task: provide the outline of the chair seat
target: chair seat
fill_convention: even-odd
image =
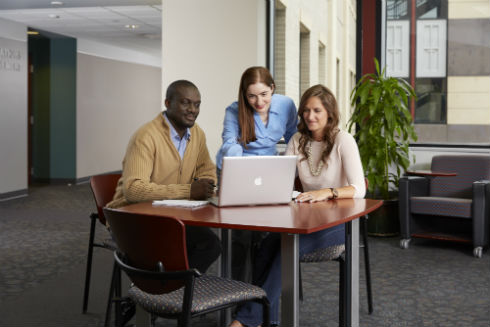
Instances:
[[[410,197],[410,205],[411,213],[418,214],[459,217],[464,218],[471,218],[472,199],[460,198],[434,197]]]
[[[218,306],[224,306],[238,302],[262,298],[266,296],[265,291],[256,286],[242,282],[214,276],[204,275],[195,279],[195,281],[191,313],[193,315]],[[182,312],[183,288],[167,294],[150,294],[140,290],[137,286],[132,286],[128,293],[131,299],[147,311],[163,316],[168,315],[177,315]]]
[[[340,244],[325,248],[321,248],[309,253],[303,255],[300,259],[301,262],[319,262],[328,261],[336,259],[341,256],[345,249],[345,244]]]

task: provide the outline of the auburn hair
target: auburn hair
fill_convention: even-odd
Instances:
[[[248,143],[252,142],[257,140],[255,131],[254,108],[249,103],[247,99],[247,90],[250,85],[257,83],[262,83],[272,88],[274,87],[274,81],[268,69],[264,67],[254,66],[245,70],[241,77],[238,96],[238,117],[240,132],[239,142],[246,148]]]
[[[302,160],[308,159],[308,154],[306,150],[307,143],[314,139],[311,132],[308,128],[303,116],[306,104],[309,99],[313,97],[318,97],[326,110],[328,115],[327,125],[324,128],[322,141],[326,144],[326,146],[320,158],[326,165],[327,159],[333,148],[334,142],[339,130],[338,126],[340,117],[337,102],[332,92],[325,86],[319,84],[311,87],[305,91],[301,98],[298,113],[299,119],[298,130],[301,135],[299,141],[299,153],[305,157]]]

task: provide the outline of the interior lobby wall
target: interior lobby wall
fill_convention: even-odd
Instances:
[[[180,0],[163,1],[162,14],[162,38],[164,45],[162,51],[162,81],[163,93],[172,81],[179,79],[187,79],[196,84],[200,91],[202,99],[201,110],[197,122],[206,133],[208,147],[213,161],[221,143],[222,124],[226,107],[237,100],[239,80],[244,70],[250,66],[266,64],[266,1],[260,0],[212,0],[202,1]]]
[[[96,56],[78,53],[77,58],[77,151],[77,178],[82,179],[92,175],[114,171],[122,169],[122,161],[129,139],[138,127],[155,117],[161,110],[161,71],[160,67],[132,63],[104,58]]]
[[[0,194],[1,198],[23,194],[27,188],[27,73],[27,40],[26,27],[20,24],[0,19],[0,144]]]

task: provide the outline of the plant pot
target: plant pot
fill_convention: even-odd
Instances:
[[[383,205],[375,211],[369,214],[368,225],[368,235],[373,236],[390,237],[395,236],[399,234],[400,228],[398,213],[398,199],[389,199],[384,201]]]

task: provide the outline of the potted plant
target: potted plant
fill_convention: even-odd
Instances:
[[[381,72],[378,61],[374,58],[376,73],[363,75],[351,93],[351,104],[354,110],[348,124],[348,130],[356,129],[355,136],[357,140],[363,166],[368,182],[368,192],[369,196],[385,200],[385,207],[394,206],[394,217],[388,217],[369,219],[369,230],[371,234],[393,234],[399,231],[397,208],[397,199],[394,205],[389,200],[396,198],[399,178],[410,165],[409,152],[409,146],[410,140],[417,141],[417,136],[414,130],[411,114],[408,108],[410,97],[416,97],[414,90],[405,80],[398,78],[385,76],[385,68]]]

